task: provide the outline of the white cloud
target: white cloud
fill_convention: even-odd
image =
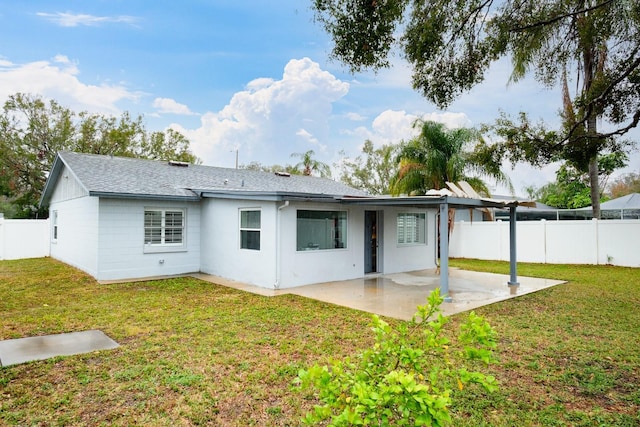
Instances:
[[[201,117],[201,126],[196,129],[188,129],[176,124],[171,126],[191,139],[194,152],[208,164],[232,165],[230,151],[239,149],[240,163],[256,161],[266,164],[286,162],[291,153],[305,151],[316,146],[323,150],[327,143],[332,104],[346,95],[350,84],[340,81],[328,72],[320,69],[319,64],[307,58],[289,60],[281,79],[259,78],[248,83],[245,90],[235,93],[227,105],[219,112],[208,112]]]
[[[20,92],[35,94],[55,99],[62,104],[78,110],[85,109],[94,112],[105,112],[116,113],[120,111],[115,104],[122,100],[136,100],[140,95],[130,92],[122,85],[88,85],[81,82],[78,78],[79,71],[76,65],[63,56],[57,55],[53,62],[45,61],[39,61],[23,64],[17,64],[6,62],[0,65],[0,99],[5,99],[10,95]]]
[[[358,113],[352,112],[350,112],[345,115],[347,119],[351,120],[352,121],[365,121],[366,119],[366,117]]]
[[[129,91],[124,85],[112,84],[90,85],[81,82],[78,77],[79,73],[77,65],[63,55],[58,55],[51,61],[39,61],[22,64],[15,64],[9,61],[0,61],[0,100],[6,100],[9,96],[19,92],[39,95],[46,98],[51,98],[63,105],[77,111],[86,110],[92,112],[118,114],[121,110],[115,105],[122,100],[137,100],[140,94]]]
[[[300,137],[302,140],[308,142],[309,144],[318,146],[321,152],[327,151],[326,150],[328,145],[324,144],[320,144],[320,141],[312,134],[305,129],[300,129],[296,132],[296,136]]]
[[[417,135],[420,129],[414,128],[414,124],[417,119],[433,121],[441,123],[450,128],[454,128],[466,126],[470,126],[471,122],[465,113],[443,112],[423,113],[419,113],[412,114],[402,110],[385,110],[373,119],[370,127],[361,126],[352,131],[347,130],[343,131],[344,134],[357,136],[362,141],[369,139],[377,146],[391,143],[396,144],[403,140],[407,140]]]
[[[37,15],[63,27],[76,27],[81,25],[86,26],[96,26],[107,23],[121,23],[133,25],[139,21],[138,18],[131,16],[97,16],[85,14],[75,14],[67,12],[49,13],[39,12]]]
[[[196,113],[191,112],[187,105],[181,104],[174,100],[170,98],[156,98],[153,102],[153,107],[158,109],[160,113],[170,114],[187,115],[195,115]]]

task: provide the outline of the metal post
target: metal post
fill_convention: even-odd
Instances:
[[[449,253],[448,230],[448,203],[441,203],[439,209],[440,217],[440,226],[439,230],[440,238],[440,292],[443,297],[445,302],[452,302],[452,299],[449,295],[449,272],[448,261]]]
[[[516,206],[511,206],[509,209],[509,226],[510,234],[509,238],[510,244],[510,279],[508,283],[509,286],[519,286],[517,279],[517,269],[516,246]]]

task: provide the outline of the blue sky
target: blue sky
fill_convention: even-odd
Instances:
[[[35,93],[74,109],[115,115],[127,111],[134,115],[142,114],[150,131],[172,127],[189,137],[194,151],[206,164],[233,168],[237,148],[240,164],[258,161],[265,165],[295,163],[290,153],[314,150],[318,159],[330,165],[340,161],[343,153],[354,158],[366,138],[378,145],[412,137],[411,123],[418,117],[439,121],[451,126],[474,126],[494,120],[500,110],[514,114],[522,110],[555,124],[561,99],[557,90],[546,90],[530,79],[508,87],[509,63],[496,63],[484,83],[455,102],[447,111],[440,111],[411,89],[409,69],[398,55],[392,68],[378,73],[349,74],[342,64],[329,61],[330,39],[314,21],[308,0],[165,1],[97,0],[91,1],[27,0],[4,1],[0,13],[0,103],[15,92]],[[504,165],[519,194],[526,185],[541,185],[554,178],[555,165],[538,170],[525,165]],[[636,151],[626,171],[640,171],[640,156]],[[630,137],[640,140],[637,130]]]

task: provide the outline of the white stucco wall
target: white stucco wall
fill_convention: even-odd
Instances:
[[[99,200],[94,197],[85,196],[67,200],[52,202],[49,209],[51,219],[57,212],[58,240],[53,239],[53,220],[49,221],[51,228],[49,235],[51,240],[50,251],[52,257],[78,268],[97,278],[98,271],[98,220]]]
[[[384,231],[384,273],[390,274],[393,273],[435,268],[436,250],[436,229],[435,210],[418,209],[410,208],[386,208],[384,214],[385,218]],[[401,245],[397,243],[397,215],[400,213],[426,213],[426,245]]]
[[[434,241],[434,211],[411,209],[350,206],[342,206],[338,204],[293,203],[281,211],[282,231],[281,263],[279,284],[281,289],[321,282],[348,280],[365,276],[364,246],[365,242],[365,210],[382,210],[382,239],[378,242],[380,246],[378,272],[389,273],[435,268]],[[348,214],[347,247],[343,249],[300,251],[296,251],[296,222],[298,209],[309,210],[346,210]],[[427,245],[397,245],[397,214],[401,212],[427,212]]]
[[[176,202],[101,198],[99,202],[99,226],[98,237],[99,243],[97,280],[117,280],[191,273],[200,271],[200,205],[196,202]],[[174,251],[170,249],[156,251],[149,253],[144,250],[144,208],[169,209],[173,208],[186,209],[186,244],[184,250]]]
[[[261,201],[205,199],[201,203],[202,214],[201,227],[201,261],[200,270],[205,273],[268,288],[274,288],[276,279],[276,243],[277,209],[275,202]],[[240,209],[261,210],[260,250],[240,249]]]

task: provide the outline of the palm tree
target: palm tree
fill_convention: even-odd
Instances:
[[[402,145],[398,155],[399,169],[391,184],[391,194],[423,195],[430,189],[439,189],[446,188],[446,182],[457,182],[465,179],[479,194],[489,195],[488,187],[481,177],[493,178],[496,182],[505,184],[513,191],[511,183],[507,175],[501,171],[500,162],[493,157],[488,155],[489,150],[483,150],[486,145],[477,130],[468,128],[448,129],[441,123],[418,120],[413,127],[422,126],[419,136]],[[475,142],[474,151],[469,151],[470,146]]]
[[[492,156],[477,130],[468,128],[448,129],[441,123],[419,120],[414,123],[414,127],[422,126],[419,136],[402,145],[398,157],[399,169],[391,184],[391,194],[423,195],[430,189],[446,189],[446,182],[467,181],[477,192],[486,196],[490,195],[487,185],[479,176],[487,176],[507,185],[513,193],[513,188],[508,176],[501,171],[499,160]],[[455,209],[449,209],[447,217],[449,236],[453,230],[455,217]],[[474,151],[468,151],[469,146],[475,142]]]
[[[331,175],[330,167],[326,164],[316,160],[312,158],[315,154],[314,150],[309,150],[303,153],[292,153],[290,157],[298,157],[302,160],[297,164],[294,167],[299,170],[301,169],[303,175],[310,176],[315,172],[318,172],[321,177],[330,177]]]

